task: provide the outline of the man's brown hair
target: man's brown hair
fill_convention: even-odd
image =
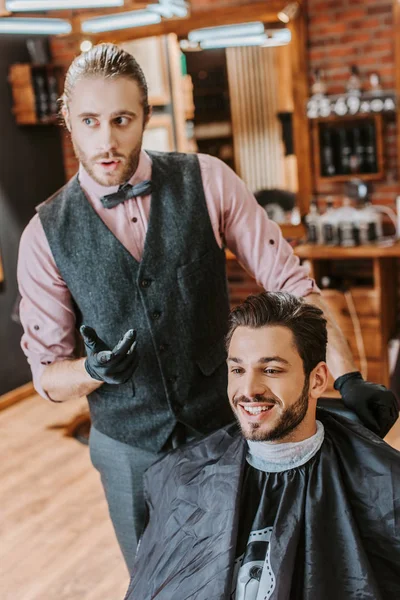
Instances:
[[[228,349],[233,334],[237,327],[242,326],[256,329],[266,326],[281,326],[286,327],[292,332],[295,345],[302,360],[305,374],[307,377],[319,362],[326,361],[327,331],[326,321],[320,309],[290,294],[282,292],[265,292],[258,295],[249,296],[243,303],[231,311],[229,319],[229,327],[226,339],[226,344]]]

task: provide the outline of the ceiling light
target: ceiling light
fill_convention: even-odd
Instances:
[[[264,45],[267,46],[277,46],[286,45],[290,43],[291,39],[291,31],[286,28],[280,29],[266,30],[267,39]]]
[[[295,19],[297,16],[299,12],[299,6],[298,2],[291,2],[281,11],[277,15],[279,20],[286,24]]]
[[[163,18],[180,17],[187,17],[189,12],[188,8],[188,4],[183,0],[161,0],[155,4],[149,4],[146,8],[150,11],[154,12],[158,14]]]
[[[204,40],[212,40],[218,38],[228,37],[230,38],[238,36],[252,36],[264,34],[264,25],[260,22],[254,22],[252,23],[242,23],[242,24],[213,27],[204,28],[191,31],[188,35],[188,40],[195,42],[201,42]]]
[[[180,48],[184,51],[197,51],[201,50],[201,48],[198,42],[192,42],[186,39],[184,39],[179,42]]]
[[[26,34],[39,35],[62,34],[69,34],[72,30],[71,24],[67,21],[62,19],[42,18],[20,18],[6,17],[4,18],[0,18],[0,34]]]
[[[83,32],[90,33],[96,33],[115,30],[125,29],[133,27],[138,27],[146,25],[155,24],[161,22],[161,18],[157,13],[144,10],[135,10],[137,11],[124,12],[116,14],[93,18],[82,21],[81,27]]]
[[[264,34],[260,35],[248,36],[226,37],[216,39],[209,39],[201,41],[200,45],[202,49],[208,49],[221,48],[243,46],[257,46],[264,45],[268,40],[267,36]]]
[[[80,47],[81,52],[86,52],[90,50],[93,46],[93,43],[89,40],[85,40],[81,42]]]
[[[100,8],[115,7],[119,7],[124,5],[124,0],[6,0],[6,7],[8,11],[13,12],[45,11],[50,10],[60,10]]]
[[[230,47],[250,46],[273,47],[285,45],[291,41],[291,34],[290,30],[281,28],[283,29],[277,29],[267,30],[265,33],[257,35],[241,35],[226,37],[215,37],[212,39],[205,39],[197,43],[189,40],[181,40],[180,45],[183,50],[192,50],[191,45],[199,45],[201,49],[225,48]]]

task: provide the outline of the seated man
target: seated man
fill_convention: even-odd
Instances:
[[[317,408],[317,399],[323,394],[327,384],[326,348],[327,340],[326,322],[320,310],[290,295],[281,293],[264,293],[249,298],[232,312],[228,337],[228,396],[239,426],[231,425],[166,456],[148,470],[144,480],[150,519],[140,543],[126,600],[354,600],[400,600],[400,453],[359,424]],[[353,386],[358,375],[344,375]]]

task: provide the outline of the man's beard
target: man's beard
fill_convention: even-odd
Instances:
[[[245,432],[235,411],[235,415],[242,430],[243,435],[247,440],[254,441],[278,441],[284,439],[298,427],[304,419],[308,410],[309,402],[308,394],[309,392],[309,378],[306,377],[302,391],[296,402],[284,410],[278,422],[271,430],[267,431],[263,428],[263,424],[255,423],[246,424],[250,428],[250,432]],[[255,402],[267,402],[279,405],[275,397],[259,396],[254,399]],[[239,402],[246,402],[246,398],[242,396],[234,401],[234,405],[236,408]]]
[[[142,143],[142,137],[140,140],[127,157],[117,153],[108,153],[100,154],[90,158],[87,155],[79,146],[75,141],[71,133],[71,139],[76,157],[83,166],[92,179],[102,186],[111,186],[120,185],[128,181],[137,170],[139,162]],[[112,175],[102,178],[97,175],[94,169],[94,163],[100,162],[102,160],[111,160],[114,159],[122,159],[124,166],[123,170],[113,178]]]

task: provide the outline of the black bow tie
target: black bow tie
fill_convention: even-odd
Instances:
[[[105,208],[110,209],[123,202],[134,197],[147,195],[151,193],[151,180],[145,180],[133,186],[128,183],[126,183],[120,186],[117,192],[110,194],[104,196],[100,198],[102,204]]]

